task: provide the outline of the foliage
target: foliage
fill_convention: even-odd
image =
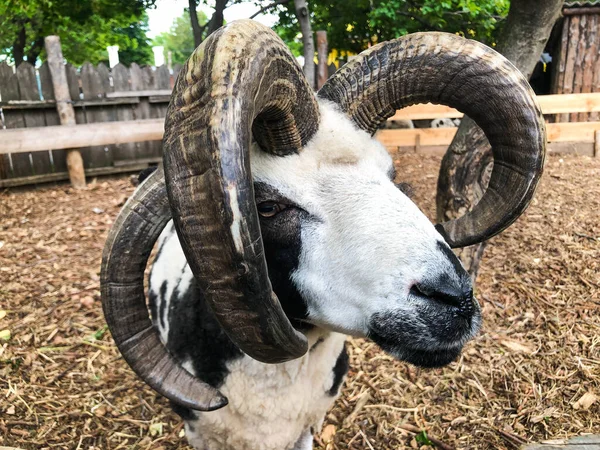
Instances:
[[[155,37],[152,45],[164,46],[165,54],[165,60],[169,51],[172,51],[172,64],[183,64],[191,54],[195,48],[193,32],[190,23],[190,15],[187,8],[182,15],[174,20],[169,32],[164,32]],[[200,25],[203,26],[209,21],[204,12],[198,11],[198,17]]]
[[[161,33],[153,41],[153,45],[164,46],[165,50],[165,60],[169,51],[172,51],[172,64],[183,64],[196,47],[189,9],[186,8],[182,16],[175,19],[169,31]],[[195,0],[197,5],[201,5],[213,9],[213,13],[210,18],[201,10],[197,10],[198,23],[199,27],[199,41],[203,40],[212,32],[223,25],[224,21],[221,20],[224,10],[236,4],[250,2],[251,0],[220,0],[215,2],[208,0]],[[270,1],[260,0],[252,0],[255,5],[258,9],[271,3]]]
[[[61,38],[64,56],[70,61],[77,64],[87,60],[94,63],[107,59],[106,45],[119,45],[122,57],[126,63],[129,58],[136,58],[138,62],[146,62],[151,55],[151,50],[145,35],[147,24],[145,9],[153,6],[156,0],[12,0],[0,3],[0,52],[17,63],[25,59],[34,63],[43,52],[45,35],[57,34]]]
[[[461,34],[488,44],[494,44],[499,22],[507,16],[509,7],[509,0],[418,0],[414,1],[396,0],[386,0],[373,10],[370,16],[373,26],[380,31],[384,40],[397,37],[401,35],[418,31],[443,31]],[[382,30],[388,30],[387,34]]]
[[[329,47],[340,51],[359,52],[373,44],[418,31],[443,31],[460,34],[493,45],[499,26],[508,13],[509,0],[357,0],[350,2],[346,0],[312,0],[310,4],[313,30],[323,29],[328,32]],[[297,52],[300,45],[297,35],[299,30],[292,1],[279,9],[279,21],[276,27],[278,34]]]
[[[153,63],[153,54],[151,46],[146,34],[148,30],[148,18],[144,12],[139,19],[132,17],[126,20],[112,19],[105,20],[97,17],[92,18],[87,24],[74,24],[64,30],[65,38],[61,38],[61,44],[65,58],[72,64],[79,65],[87,61],[95,64],[99,62],[108,62],[108,55],[106,47],[110,45],[119,45],[119,61],[129,66],[133,61],[140,65]],[[59,30],[59,35],[63,34]]]

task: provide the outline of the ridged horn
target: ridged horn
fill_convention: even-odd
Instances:
[[[249,152],[252,134],[263,150],[281,156],[299,152],[318,129],[319,115],[316,99],[297,63],[285,45],[272,30],[253,21],[243,20],[230,23],[209,37],[192,55],[178,77],[167,114],[163,144],[166,183],[175,225],[185,254],[194,275],[219,323],[227,334],[245,353],[262,362],[277,363],[299,357],[307,351],[307,339],[292,327],[272,289],[268,276],[250,169]]]
[[[157,331],[150,321],[144,293],[144,271],[154,243],[167,222],[171,217],[162,169],[159,169],[143,182],[123,208],[112,227],[103,251],[101,274],[102,303],[106,320],[114,340],[125,359],[137,374],[155,390],[173,401],[193,409],[210,411],[225,406],[228,400],[215,389],[191,375],[174,360],[160,340]]]
[[[441,224],[447,241],[451,247],[461,247],[478,243],[499,233],[515,221],[526,208],[531,200],[542,173],[545,154],[546,137],[543,117],[535,96],[526,79],[506,58],[483,44],[446,33],[417,33],[377,45],[360,54],[332,76],[318,93],[319,97],[333,101],[362,129],[373,135],[382,122],[393,115],[396,110],[413,104],[430,102],[454,107],[470,117],[481,127],[491,144],[494,161],[493,169],[487,190],[474,208],[462,217]]]

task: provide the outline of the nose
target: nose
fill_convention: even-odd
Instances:
[[[426,298],[451,308],[459,314],[467,318],[471,318],[475,310],[475,304],[471,280],[465,272],[459,276],[451,276],[444,274],[431,278],[424,279],[414,284],[411,288],[411,294]]]

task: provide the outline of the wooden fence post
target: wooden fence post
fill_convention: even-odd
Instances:
[[[328,52],[327,31],[316,31],[317,41],[318,66],[317,89],[320,89],[325,83],[328,78],[328,68],[327,64],[328,58]]]
[[[58,36],[49,36],[45,38],[45,46],[47,54],[48,65],[50,70],[57,110],[60,120],[61,125],[71,126],[76,124],[74,110],[71,101],[66,71],[59,38]],[[76,149],[69,149],[67,152],[67,166],[71,183],[75,189],[82,189],[86,187],[85,173],[81,153]]]

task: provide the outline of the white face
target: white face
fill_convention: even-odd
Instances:
[[[254,181],[271,186],[292,204],[306,212],[300,226],[301,246],[297,267],[291,274],[292,281],[306,303],[308,321],[316,325],[357,336],[367,336],[396,357],[424,366],[436,366],[444,364],[455,358],[466,341],[476,333],[480,320],[479,308],[472,296],[470,279],[433,225],[411,200],[392,183],[394,169],[392,160],[383,146],[355,126],[330,104],[320,101],[321,121],[319,131],[300,154],[284,157],[273,156],[254,148],[251,157]]]

